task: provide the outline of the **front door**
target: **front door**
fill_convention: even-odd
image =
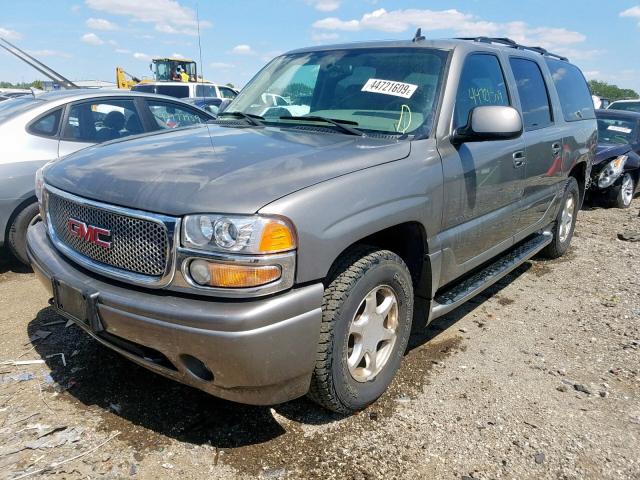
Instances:
[[[444,253],[443,278],[444,283],[483,262],[485,252],[495,252],[509,247],[517,230],[518,206],[522,196],[524,169],[525,146],[522,138],[508,140],[472,142],[454,146],[446,139],[440,142],[438,147],[442,158],[444,182],[444,208],[442,224],[442,244]],[[471,110],[477,106],[494,105],[512,105],[500,60],[493,54],[473,53],[466,58],[457,92],[455,110],[453,114],[452,130],[466,124]]]

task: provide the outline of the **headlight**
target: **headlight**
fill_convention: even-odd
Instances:
[[[267,217],[255,215],[249,216],[200,214],[186,216],[183,221],[182,242],[185,247],[195,249],[231,253],[256,254],[269,254],[289,251],[296,248],[296,237],[294,228],[286,219],[275,217]]]
[[[627,155],[621,155],[611,161],[603,168],[598,177],[598,188],[606,188],[613,184],[616,180],[621,174],[623,170],[628,157]]]
[[[44,188],[44,184],[43,173],[44,166],[39,168],[36,172],[35,177],[35,193],[38,201],[41,205],[42,199],[42,193]]]

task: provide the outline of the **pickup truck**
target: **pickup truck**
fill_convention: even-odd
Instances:
[[[412,330],[452,311],[536,254],[556,259],[568,250],[597,144],[597,126],[589,89],[580,70],[563,57],[507,40],[487,37],[432,41],[417,34],[413,40],[339,45],[301,49],[280,55],[264,67],[213,123],[142,136],[89,148],[43,167],[35,179],[43,221],[29,228],[26,248],[34,271],[52,294],[52,305],[100,342],[150,370],[226,399],[253,404],[276,404],[307,394],[322,406],[345,414],[363,409],[383,394],[399,368]],[[274,95],[287,100],[280,105],[263,100]]]

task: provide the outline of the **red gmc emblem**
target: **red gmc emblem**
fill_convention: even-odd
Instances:
[[[108,249],[111,247],[111,241],[104,240],[104,237],[110,237],[111,231],[106,229],[90,225],[70,217],[67,222],[67,229],[70,234],[87,242],[103,248]]]

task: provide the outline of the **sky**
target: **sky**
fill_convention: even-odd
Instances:
[[[71,80],[115,80],[116,65],[138,77],[150,76],[149,65],[151,57],[182,56],[196,60],[206,79],[219,83],[229,82],[241,87],[270,59],[289,50],[312,45],[374,40],[412,38],[418,26],[428,38],[443,38],[455,36],[507,36],[521,43],[543,46],[553,52],[565,55],[583,70],[587,78],[601,80],[640,92],[640,0],[447,0],[130,0],[20,0],[0,0],[0,37],[6,38]],[[15,82],[44,79],[37,71],[2,50],[0,54],[0,80]],[[200,21],[201,63],[198,45],[198,16]]]

